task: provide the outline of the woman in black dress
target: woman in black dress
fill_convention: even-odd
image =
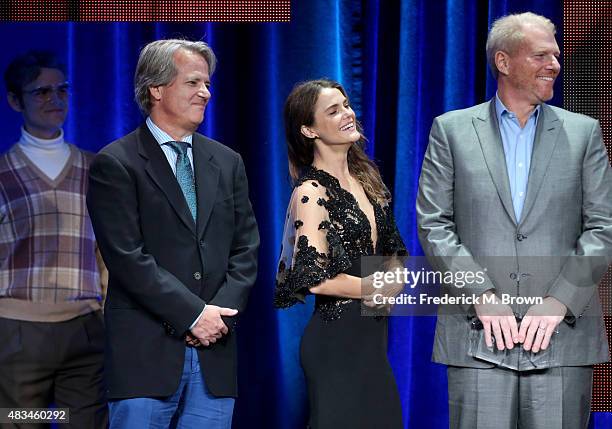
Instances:
[[[371,278],[361,268],[362,257],[375,255],[401,256],[407,253],[398,231],[389,205],[389,194],[375,165],[363,151],[364,138],[342,85],[328,80],[317,80],[298,84],[287,98],[284,111],[290,171],[296,183],[288,209],[277,276],[275,303],[276,307],[288,307],[303,300],[307,293],[315,294],[315,310],[302,338],[300,356],[306,378],[310,407],[309,427],[313,429],[373,428],[380,429],[402,428],[401,407],[397,388],[387,356],[387,317],[362,315],[362,289],[371,292]]]

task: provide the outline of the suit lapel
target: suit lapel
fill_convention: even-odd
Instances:
[[[212,212],[216,198],[220,171],[218,166],[214,164],[212,155],[207,149],[207,141],[200,135],[194,133],[193,142],[193,152],[197,199],[197,237],[201,239]]]
[[[495,112],[495,104],[493,100],[488,103],[485,103],[482,108],[472,119],[473,124],[483,153],[488,170],[495,185],[502,203],[506,211],[515,224],[517,223],[512,202],[505,158],[498,121]]]
[[[563,123],[548,105],[542,103],[540,112],[541,116],[538,120],[534,142],[533,151],[531,161],[525,202],[521,216],[521,223],[527,217],[535,202],[545,176],[550,164],[551,157],[557,143],[557,138]]]
[[[158,143],[150,132],[145,124],[140,127],[138,135],[139,154],[147,159],[145,169],[147,173],[156,184],[163,192],[174,210],[180,219],[192,232],[195,236],[196,231],[194,221],[182,191],[170,166],[167,159]]]

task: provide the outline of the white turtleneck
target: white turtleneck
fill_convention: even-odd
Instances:
[[[57,138],[51,139],[42,139],[34,136],[29,133],[22,127],[22,134],[18,144],[19,147],[28,158],[47,176],[52,180],[56,179],[66,165],[71,153],[69,145],[64,140],[64,135],[63,130],[60,130],[60,134]]]

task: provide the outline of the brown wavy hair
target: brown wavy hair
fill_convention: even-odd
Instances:
[[[298,83],[288,96],[284,106],[284,113],[285,131],[288,150],[289,171],[293,180],[299,179],[305,168],[311,165],[314,159],[314,139],[304,136],[301,131],[301,126],[312,126],[314,122],[314,109],[320,93],[323,88],[330,88],[337,89],[348,99],[348,95],[340,83],[326,79],[319,79]],[[359,140],[350,147],[347,156],[349,172],[359,181],[367,195],[381,204],[387,204],[390,200],[390,193],[384,184],[377,166],[367,155],[364,150],[366,139],[362,132],[361,124],[357,121],[357,128],[361,136]]]

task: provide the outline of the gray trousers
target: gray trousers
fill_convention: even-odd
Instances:
[[[541,370],[520,372],[503,368],[480,369],[448,366],[447,370],[448,378],[450,429],[586,429],[589,421],[593,370],[592,366],[551,368]]]

